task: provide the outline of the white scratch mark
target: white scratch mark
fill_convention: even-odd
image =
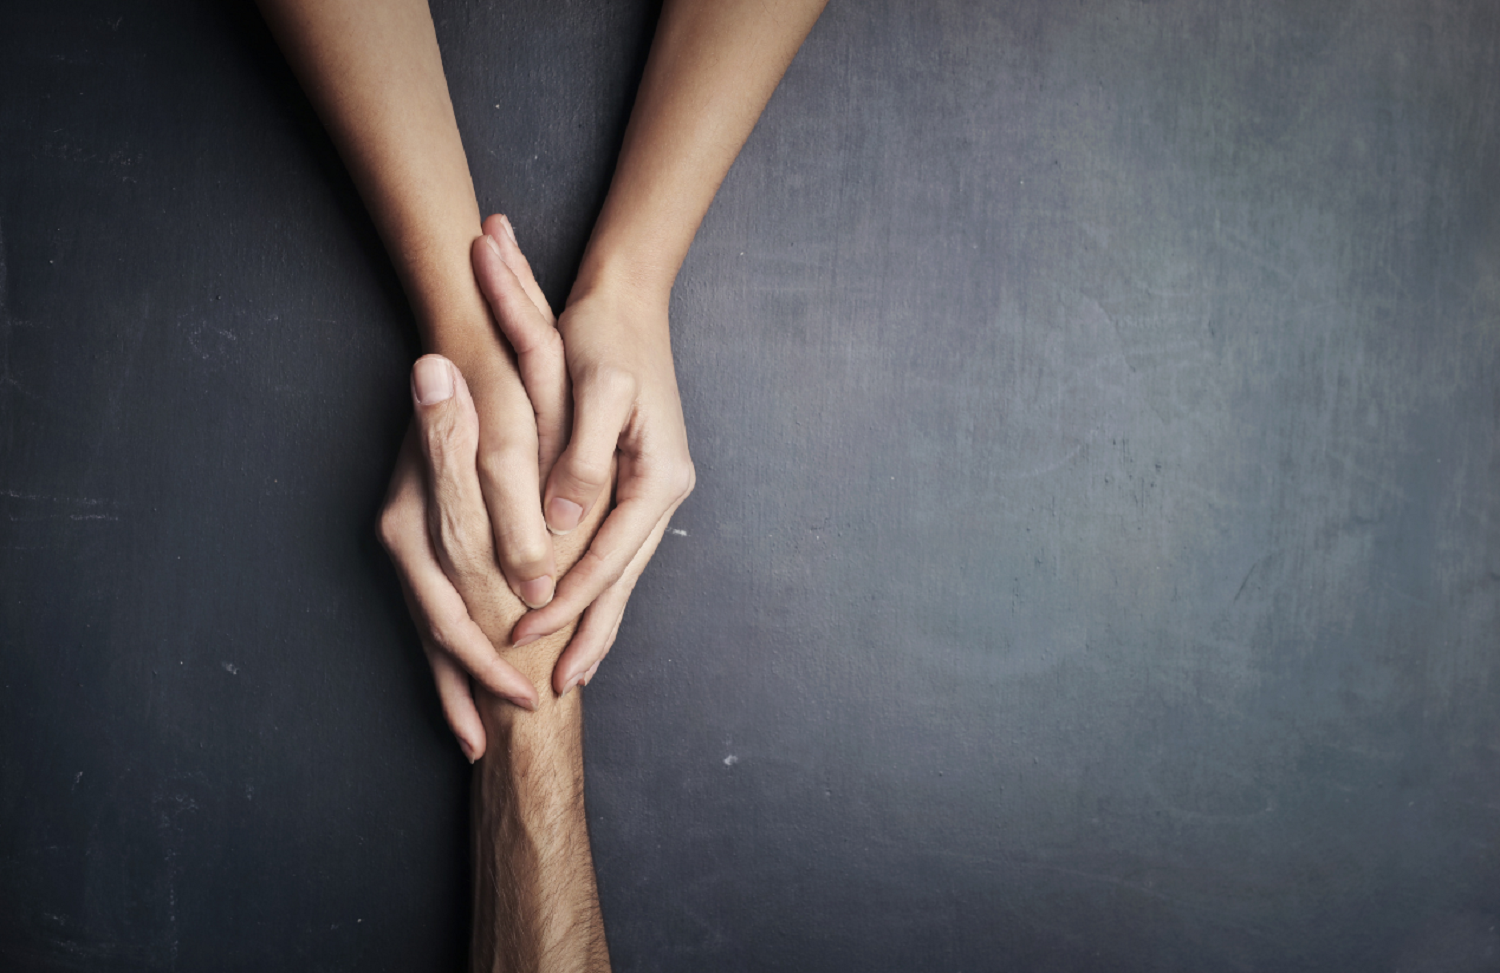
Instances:
[[[227,672],[233,675],[237,675],[239,671],[238,667],[232,663],[227,661],[221,662],[221,667]]]
[[[107,502],[100,499],[81,497],[76,498],[24,493],[13,489],[0,490],[0,497],[11,499],[44,502],[74,504],[93,506]]]
[[[725,757],[723,761],[725,766],[732,766],[739,762],[739,758],[735,755],[732,754]]]
[[[677,536],[681,536],[685,537],[688,536],[688,532],[683,529],[668,527],[668,533]]]

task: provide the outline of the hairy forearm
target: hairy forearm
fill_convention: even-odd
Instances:
[[[715,194],[792,59],[827,0],[666,0],[606,202],[594,230],[574,291],[575,298],[594,288],[619,286],[642,293],[663,306],[695,234]]]
[[[493,698],[479,700],[490,742],[487,754],[476,767],[473,813],[474,925],[471,970],[475,973],[526,971],[608,971],[609,964],[588,839],[583,796],[581,694],[575,691],[560,699],[546,692],[536,713],[526,713]]]
[[[480,233],[480,213],[445,79],[427,0],[259,0],[263,14],[344,160],[372,216],[411,301],[427,348],[464,361],[465,342],[489,341],[493,329],[470,267],[469,246]]]
[[[537,711],[529,713],[484,692],[476,694],[488,741],[486,756],[476,765],[473,813],[474,917],[471,973],[513,973],[517,971],[567,971],[573,973],[608,971],[609,963],[587,831],[584,798],[581,692],[558,696],[550,689],[552,666],[574,631],[575,625],[517,650],[509,644],[509,633],[525,608],[508,591],[499,589],[486,606],[471,606],[476,621],[495,645],[541,690]],[[605,513],[603,505],[558,547],[560,567],[570,566],[582,553]]]

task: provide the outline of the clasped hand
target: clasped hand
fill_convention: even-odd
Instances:
[[[620,288],[603,287],[572,295],[560,321],[555,320],[505,217],[491,216],[471,249],[474,275],[507,347],[462,364],[430,354],[413,365],[411,388],[415,418],[399,455],[379,525],[380,538],[395,563],[449,723],[470,761],[482,756],[487,744],[470,683],[528,709],[541,702],[535,682],[548,676],[557,695],[589,681],[615,640],[628,598],[677,509],[695,484],[670,349],[666,308]],[[571,640],[550,639],[577,621]],[[582,541],[597,527],[586,550]]]

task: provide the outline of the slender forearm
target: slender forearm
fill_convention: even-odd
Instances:
[[[427,0],[260,0],[261,9],[350,171],[403,282],[428,348],[463,361],[464,342],[493,335],[488,314],[471,270],[469,246],[480,233],[480,213],[446,83]]]
[[[355,179],[413,304],[426,346],[458,362],[468,383],[477,389],[491,376],[515,371],[475,280],[470,248],[482,227],[426,0],[261,0],[261,9]],[[482,970],[607,970],[582,799],[581,706],[577,693],[561,699],[545,688],[535,714],[476,692],[490,745],[476,771],[474,841],[476,871],[473,966]],[[570,632],[516,651],[508,635],[526,608],[496,571],[482,588],[461,591],[468,612],[492,643],[538,687],[549,687],[551,668]],[[495,432],[496,414],[486,413],[484,431]],[[563,552],[564,566],[576,560],[580,551]],[[521,392],[526,420],[534,417]],[[580,530],[579,545],[593,532]]]
[[[819,15],[827,0],[666,0],[604,209],[596,224],[574,292],[575,298],[596,287],[618,284],[651,296],[662,307],[704,214],[784,72]]]

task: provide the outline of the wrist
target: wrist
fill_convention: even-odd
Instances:
[[[591,304],[612,309],[619,320],[635,322],[659,321],[665,323],[668,315],[673,277],[635,262],[604,260],[589,263],[587,259],[568,296],[567,307],[571,308],[580,304]]]
[[[664,316],[683,257],[675,248],[665,246],[642,229],[629,232],[617,229],[604,213],[586,250],[567,303],[571,305],[585,299],[635,304],[642,310],[660,311]]]
[[[485,755],[478,767],[485,789],[506,797],[492,806],[505,807],[515,825],[524,830],[582,815],[582,694],[575,692],[559,697],[544,689],[536,711],[527,712],[506,701],[485,694],[479,705],[488,741]],[[536,840],[543,845],[550,839],[543,833]]]
[[[505,700],[485,693],[480,706],[481,715],[493,744],[487,754],[503,764],[526,763],[541,755],[561,755],[566,753],[565,743],[578,737],[581,725],[581,694],[575,691],[563,696],[555,695],[544,678],[537,683],[543,688],[535,711],[527,711]]]

